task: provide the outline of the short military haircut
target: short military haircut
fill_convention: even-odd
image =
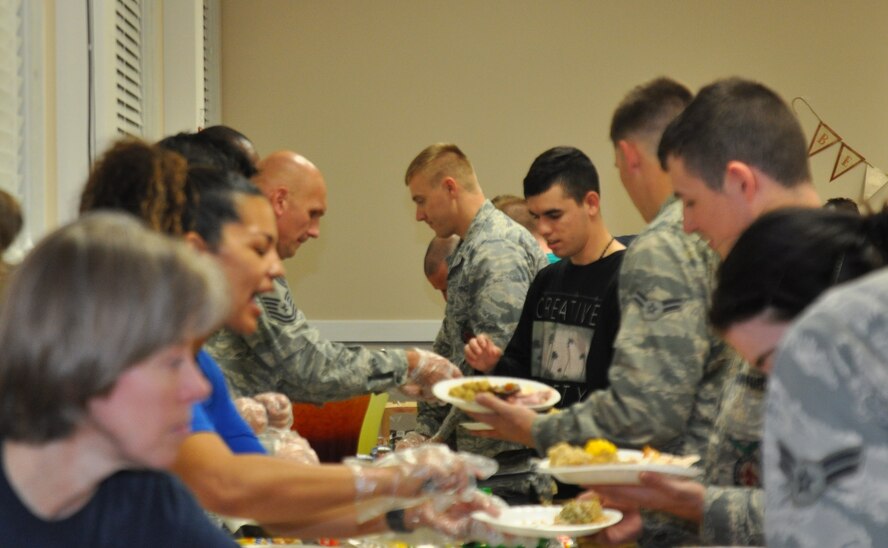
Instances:
[[[148,229],[140,220],[120,212],[99,212],[86,215],[46,237],[25,259],[12,276],[5,299],[0,308],[0,430],[2,438],[41,444],[69,436],[87,414],[89,400],[108,394],[125,370],[168,346],[188,342],[211,331],[228,314],[227,280],[212,259],[191,249],[183,241]]]
[[[624,97],[613,114],[610,130],[610,139],[615,146],[618,141],[634,136],[641,138],[653,147],[652,153],[656,151],[660,137],[668,124],[680,114],[693,98],[692,92],[682,84],[669,78],[661,77],[637,86]]]
[[[596,168],[589,157],[577,148],[563,146],[551,148],[539,155],[533,162],[523,182],[524,193],[526,198],[538,195],[547,191],[556,184],[562,185],[565,193],[578,203],[583,201],[588,192],[593,191],[600,194],[599,180]]]
[[[405,184],[409,184],[412,179],[421,172],[428,172],[430,181],[437,182],[447,176],[453,177],[467,190],[475,190],[477,186],[472,165],[468,158],[457,145],[450,143],[437,143],[427,147],[417,155],[409,165],[405,175]]]
[[[807,154],[807,143],[800,124],[788,106],[777,94],[760,83],[738,78],[731,78],[718,81],[703,88],[683,112],[666,129],[659,144],[658,157],[665,170],[669,156],[681,159],[689,173],[699,177],[713,190],[721,190],[726,167],[729,161],[740,161],[757,168],[785,187],[792,187],[811,180]]]
[[[440,268],[441,264],[446,262],[458,246],[460,239],[456,234],[448,237],[433,237],[428,246],[424,258],[424,272],[427,277],[432,276]]]

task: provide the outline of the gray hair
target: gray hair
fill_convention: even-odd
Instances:
[[[109,393],[122,372],[164,347],[200,337],[218,326],[228,312],[227,282],[214,262],[166,235],[152,232],[136,219],[121,213],[100,212],[89,214],[49,235],[30,253],[12,277],[5,301],[0,309],[0,423],[0,436],[15,440],[39,443],[60,439],[72,433],[85,414],[89,400]]]

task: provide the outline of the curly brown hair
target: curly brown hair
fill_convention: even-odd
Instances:
[[[115,143],[94,165],[81,196],[80,212],[107,209],[123,210],[139,217],[155,230],[181,236],[189,227],[183,227],[182,217],[189,198],[186,184],[188,171],[187,161],[178,154],[134,138],[125,138]]]

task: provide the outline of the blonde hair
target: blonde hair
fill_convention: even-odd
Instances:
[[[405,175],[405,184],[409,184],[412,179],[421,172],[429,172],[431,182],[437,182],[448,176],[453,178],[467,191],[474,192],[479,188],[473,167],[470,161],[457,145],[450,143],[437,143],[427,147],[417,155],[409,165]]]
[[[40,443],[62,438],[70,434],[85,415],[89,400],[108,393],[125,370],[165,347],[202,336],[220,324],[228,312],[227,282],[213,261],[187,247],[185,243],[149,230],[138,220],[122,213],[100,212],[87,215],[47,236],[28,256],[12,276],[0,316],[0,436],[20,441]]]

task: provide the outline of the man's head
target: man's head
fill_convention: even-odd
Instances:
[[[441,292],[446,302],[447,293],[448,259],[452,254],[458,245],[460,240],[458,236],[453,235],[449,237],[443,238],[436,236],[429,243],[424,259],[424,272],[430,284],[437,290]]]
[[[647,222],[651,221],[673,189],[657,158],[657,148],[664,130],[669,123],[678,116],[691,100],[693,96],[688,88],[673,80],[661,77],[636,87],[625,96],[613,114],[610,131],[610,136],[615,152],[615,161],[621,180],[634,204]]]
[[[576,263],[585,264],[595,259],[596,233],[605,229],[600,221],[600,191],[597,171],[589,158],[581,150],[571,147],[555,147],[544,152],[534,160],[523,182],[524,192],[530,212],[536,219],[537,229],[555,255],[561,258],[569,258]]]
[[[416,156],[407,169],[405,180],[416,208],[416,220],[426,222],[439,237],[447,237],[456,234],[462,236],[482,204],[484,199],[473,168],[465,154],[454,144],[438,143],[426,148]]]
[[[278,253],[282,259],[291,258],[301,245],[310,238],[318,238],[320,233],[319,223],[327,208],[327,193],[324,178],[315,165],[305,158],[291,151],[278,151],[271,154],[259,163],[259,173],[252,180],[262,191],[272,204],[277,220],[279,236]]]
[[[813,193],[807,155],[807,143],[798,121],[786,104],[776,93],[759,83],[736,78],[716,82],[703,88],[686,109],[666,129],[659,145],[658,154],[661,164],[670,174],[675,193],[684,203],[685,231],[699,233],[724,257],[738,236],[757,216],[775,207],[785,205],[806,205],[792,197]]]

